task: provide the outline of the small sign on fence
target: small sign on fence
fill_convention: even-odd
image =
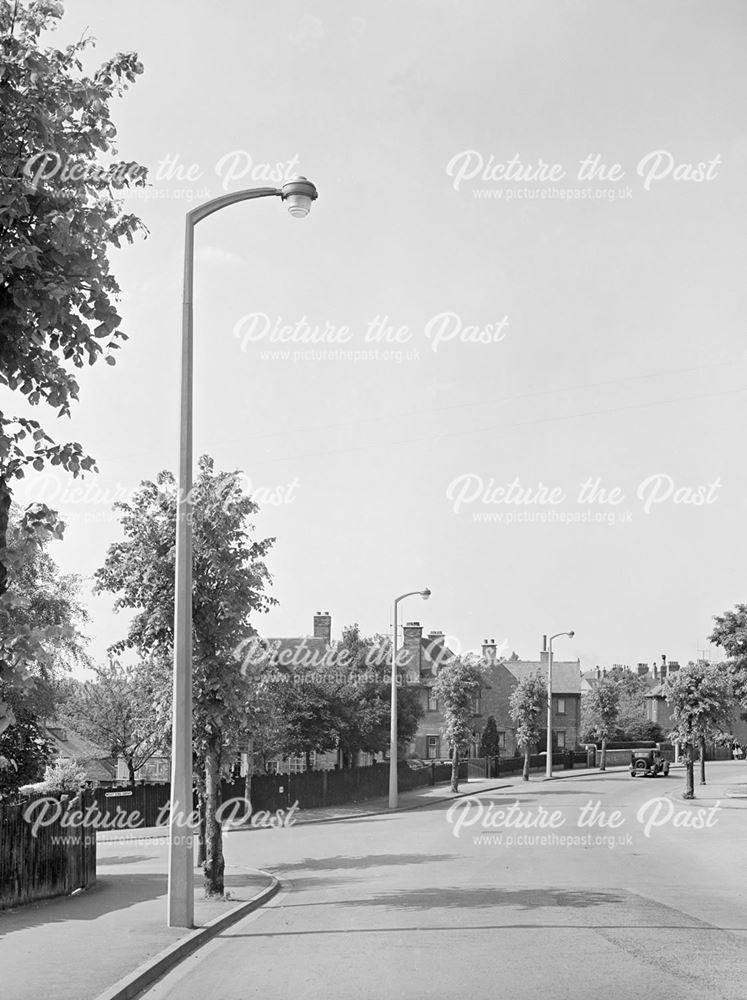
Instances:
[[[105,792],[105,798],[116,797],[127,797],[132,796],[132,791],[126,791]]]

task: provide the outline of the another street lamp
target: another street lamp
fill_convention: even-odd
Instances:
[[[397,615],[398,603],[407,597],[419,595],[426,601],[431,595],[431,591],[427,588],[421,591],[414,591],[403,594],[395,599],[393,607],[393,633],[391,679],[390,749],[389,798],[389,809],[397,808],[398,798],[397,749]]]
[[[567,636],[572,639],[575,635],[574,631],[553,634],[549,639],[548,664],[547,703],[547,747],[546,770],[546,779],[552,778],[552,655],[552,644],[554,639],[561,636]]]
[[[221,209],[238,202],[266,197],[281,197],[294,217],[306,217],[317,194],[315,186],[304,177],[298,177],[279,188],[253,188],[225,194],[195,207],[186,215],[182,327],[179,439],[179,471],[177,503],[175,596],[170,831],[168,889],[168,926],[192,928],[194,913],[194,857],[191,818],[193,807],[192,784],[193,767],[192,756],[192,488],[193,338],[194,229],[198,222]]]

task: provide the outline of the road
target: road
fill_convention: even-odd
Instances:
[[[142,995],[149,1000],[239,1000],[272,996],[310,1000],[365,1000],[501,996],[519,1000],[541,996],[579,1000],[702,1000],[702,996],[747,999],[746,803],[728,799],[688,805],[676,799],[684,781],[680,771],[665,779],[634,779],[619,772],[545,782],[535,778],[527,785],[484,794],[479,803],[456,806],[450,823],[445,805],[400,814],[274,830],[234,833],[227,836],[226,861],[253,865],[276,873],[284,887],[271,904],[235,925]],[[710,776],[746,781],[747,773],[713,763]],[[540,823],[553,814],[554,829],[505,827],[506,822]],[[518,803],[499,826],[483,830],[482,822]],[[579,827],[581,816],[596,825]],[[681,825],[699,820],[703,828]],[[661,825],[645,830],[652,818]],[[526,842],[544,836],[554,841]]]

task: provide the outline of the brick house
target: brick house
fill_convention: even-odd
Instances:
[[[647,719],[660,725],[666,735],[672,728],[673,724],[671,713],[664,694],[664,684],[668,675],[680,669],[678,661],[667,661],[666,656],[662,656],[662,662],[658,670],[655,663],[654,668],[654,677],[657,682],[646,696],[646,713]],[[732,736],[740,742],[743,746],[747,745],[747,713],[737,705],[732,713],[730,731]]]
[[[456,654],[447,646],[443,631],[431,631],[424,638],[422,625],[418,622],[409,622],[403,626],[403,646],[398,652],[398,670],[404,682],[409,686],[415,686],[418,691],[424,714],[419,724],[412,746],[412,754],[423,759],[444,759],[448,757],[448,747],[441,731],[444,725],[444,718],[433,692],[433,688],[439,670],[453,660]],[[476,713],[480,709],[476,703]]]
[[[486,685],[481,693],[480,706],[481,713],[479,733],[484,729],[488,717],[492,715],[496,721],[501,755],[512,756],[520,753],[516,741],[514,724],[509,711],[510,698],[518,683],[538,673],[546,680],[549,654],[543,649],[538,660],[524,660],[502,661],[497,659],[495,640],[485,640],[482,649]],[[557,749],[574,749],[578,743],[580,723],[581,693],[581,675],[580,660],[566,661],[553,657],[553,746]],[[542,727],[538,750],[546,750],[547,738],[546,727]]]
[[[518,660],[508,661],[498,660],[495,640],[485,640],[482,649],[482,665],[485,683],[474,703],[473,729],[474,738],[469,749],[470,755],[478,756],[481,737],[489,716],[495,717],[502,756],[512,756],[518,753],[515,736],[515,727],[509,713],[510,697],[519,682],[539,671],[543,677],[547,676],[548,652],[542,651],[537,661]],[[425,714],[419,725],[413,746],[414,755],[426,759],[445,759],[450,752],[442,732],[444,717],[432,690],[438,670],[453,659],[454,654],[445,644],[443,632],[432,631],[423,639],[421,624],[413,621],[404,626],[404,644],[407,664],[406,672],[419,675]],[[580,661],[564,661],[553,658],[553,741],[556,748],[574,748],[578,742],[580,719],[581,681]],[[545,728],[539,748],[544,749],[547,741]]]

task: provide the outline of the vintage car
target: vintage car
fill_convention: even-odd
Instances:
[[[664,758],[661,751],[657,749],[643,749],[631,751],[630,773],[632,777],[641,776],[657,776],[661,774],[666,777],[669,773],[670,762]]]

